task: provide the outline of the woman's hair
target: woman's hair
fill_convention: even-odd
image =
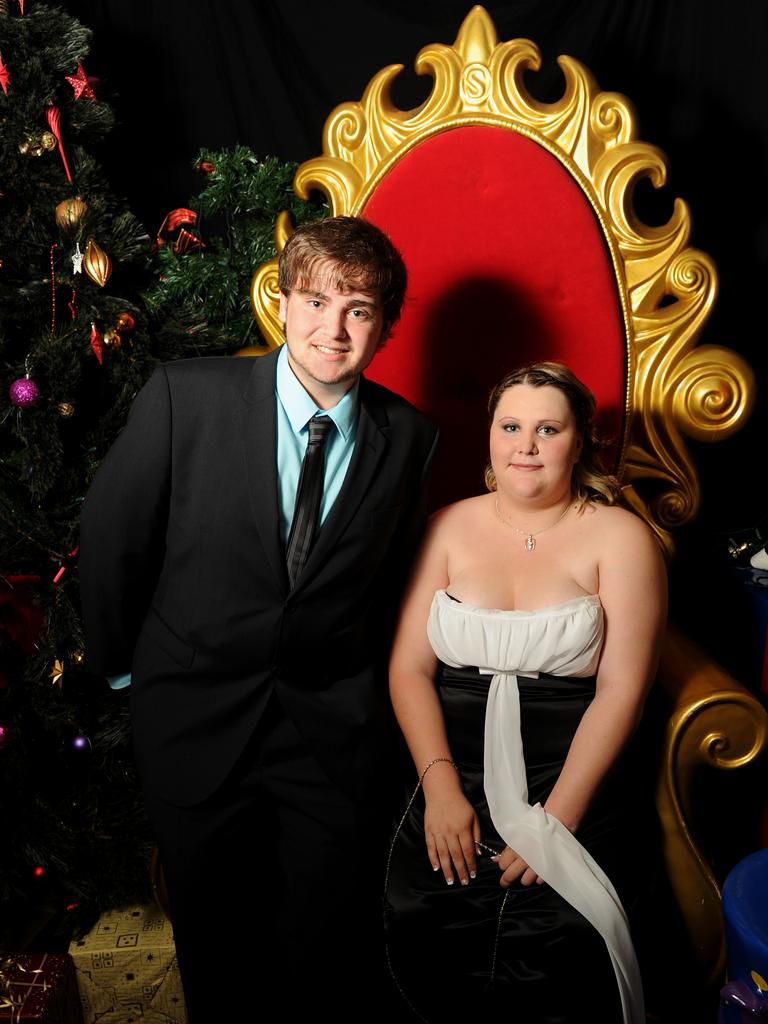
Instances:
[[[531,364],[512,371],[500,380],[491,391],[488,402],[489,424],[493,422],[496,409],[503,394],[515,385],[526,385],[536,388],[548,386],[555,388],[565,395],[575,422],[577,433],[582,443],[579,459],[574,466],[572,476],[572,494],[578,502],[592,501],[610,505],[616,504],[620,497],[620,488],[617,479],[605,472],[599,452],[606,444],[598,438],[593,425],[596,405],[594,395],[584,383],[564,364],[556,361],[545,361]],[[497,487],[495,476],[489,461],[485,473],[485,482],[489,491],[495,491]]]

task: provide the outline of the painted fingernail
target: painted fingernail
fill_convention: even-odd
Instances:
[[[461,883],[463,886],[467,886],[468,884],[469,879],[467,878],[463,878],[461,879]]]
[[[454,882],[454,878],[450,877],[446,879],[447,885],[451,886]]]
[[[470,878],[475,879],[476,877],[476,873],[475,871],[471,871],[470,874]]]
[[[439,870],[439,864],[432,864],[432,870],[435,872]]]

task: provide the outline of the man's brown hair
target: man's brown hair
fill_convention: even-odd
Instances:
[[[407,283],[407,271],[399,252],[384,232],[362,217],[338,216],[300,225],[289,238],[279,258],[278,271],[278,287],[287,297],[293,289],[307,289],[316,278],[319,265],[330,265],[331,275],[328,283],[339,290],[356,289],[368,292],[378,292],[381,300],[384,327],[382,339],[386,338],[401,314]]]

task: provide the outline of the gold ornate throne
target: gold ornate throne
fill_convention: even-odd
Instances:
[[[636,115],[625,96],[601,91],[588,70],[572,57],[559,57],[566,90],[557,102],[541,103],[528,92],[524,77],[541,66],[537,45],[523,38],[500,43],[488,12],[478,6],[471,9],[453,45],[429,44],[417,55],[416,71],[435,79],[430,94],[417,109],[402,111],[392,104],[389,87],[403,66],[389,65],[373,77],[360,101],[339,105],[326,120],[322,156],[302,164],[295,177],[295,191],[306,199],[313,188],[324,192],[333,214],[363,214],[386,230],[403,253],[410,272],[409,299],[396,334],[372,364],[368,375],[404,394],[441,425],[442,446],[435,468],[435,506],[482,490],[486,392],[504,371],[531,359],[556,358],[567,362],[597,395],[603,433],[615,439],[612,455],[626,503],[649,523],[669,558],[674,556],[673,531],[695,517],[701,491],[685,440],[712,441],[729,437],[749,414],[755,389],[751,370],[735,352],[697,342],[718,291],[713,260],[688,244],[691,222],[686,204],[677,198],[669,222],[657,228],[642,223],[635,210],[634,186],[646,176],[657,189],[665,183],[666,156],[637,138]],[[701,767],[734,769],[755,759],[766,745],[766,714],[759,701],[671,625],[664,646],[656,691],[665,709],[663,749],[658,761],[657,798],[668,877],[705,983],[718,982],[725,963],[718,880],[698,843],[690,812]],[[269,348],[283,342],[278,313],[277,260],[259,268],[251,286],[254,311]],[[275,227],[278,252],[292,230],[286,214]]]

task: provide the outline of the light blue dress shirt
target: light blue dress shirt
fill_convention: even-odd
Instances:
[[[320,521],[324,522],[339,493],[348,469],[355,443],[359,406],[359,380],[355,383],[337,404],[329,410],[320,409],[296,377],[289,364],[285,344],[278,355],[276,378],[278,494],[280,517],[280,532],[283,542],[287,542],[294,511],[299,475],[309,435],[308,422],[315,414],[328,415],[336,427],[329,435],[326,443],[323,498],[321,502]],[[127,687],[132,679],[129,673],[108,678],[110,688],[117,689]]]
[[[309,433],[309,420],[316,414],[327,415],[337,428],[330,432],[326,441],[323,497],[321,501],[320,522],[324,522],[341,489],[353,452],[357,427],[359,382],[358,380],[333,408],[326,410],[320,409],[296,377],[289,364],[286,345],[279,352],[276,378],[277,402],[277,452],[280,531],[282,539],[286,544],[293,517],[301,465],[306,450]]]

